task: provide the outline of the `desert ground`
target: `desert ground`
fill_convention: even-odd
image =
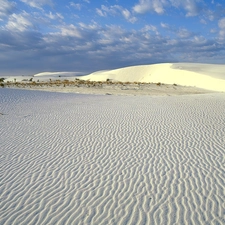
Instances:
[[[224,77],[223,66],[192,64],[161,65],[129,67],[111,71],[102,71],[82,77],[82,82],[78,88],[83,89],[85,94],[79,93],[73,86],[69,86],[69,82],[77,82],[81,79],[73,76],[60,76],[60,86],[53,85],[59,78],[59,74],[39,74],[28,78],[20,77],[9,77],[4,80],[4,87],[0,89],[0,165],[1,169],[0,190],[0,224],[61,224],[116,224],[188,224],[200,224],[204,225],[225,224],[225,121],[224,116],[225,108]],[[103,81],[101,87],[90,86]],[[44,83],[42,87],[30,82]],[[99,89],[103,92],[93,92]],[[90,87],[86,87],[87,82]]]

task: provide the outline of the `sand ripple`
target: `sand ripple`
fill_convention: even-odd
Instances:
[[[1,96],[0,101],[0,134],[1,151],[0,162],[1,169],[0,204],[0,224],[122,224],[209,224],[225,224],[225,122],[224,117],[225,107],[224,94],[213,94],[170,97],[157,97],[141,96],[137,97],[121,96],[101,96],[81,95],[5,89],[0,89]]]

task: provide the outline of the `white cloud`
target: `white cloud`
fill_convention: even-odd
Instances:
[[[6,28],[9,30],[13,30],[13,31],[15,30],[23,32],[24,31],[28,29],[33,27],[33,25],[30,21],[29,14],[25,12],[24,12],[20,14],[17,14],[13,13],[13,14],[9,16],[8,23],[6,24]]]
[[[138,4],[133,7],[133,10],[137,13],[143,14],[149,12],[153,11],[154,12],[158,13],[159,14],[163,14],[164,12],[164,7],[167,3],[167,1],[163,0],[139,0],[139,4]]]
[[[81,29],[93,30],[97,30],[99,27],[99,26],[96,22],[92,21],[94,22],[92,24],[88,24],[88,25],[83,23],[79,23]]]
[[[64,36],[74,37],[78,38],[82,38],[82,36],[78,28],[76,27],[72,24],[69,24],[71,25],[61,26],[59,27],[61,31],[61,35]]]
[[[112,16],[118,15],[118,14],[123,16],[128,22],[135,23],[137,20],[137,18],[133,16],[132,16],[131,12],[127,9],[122,7],[123,6],[115,5],[108,7],[104,5],[101,5],[101,9],[97,8],[96,11],[99,16],[105,17],[109,15],[114,15]]]
[[[116,15],[118,10],[119,10],[122,8],[118,5],[116,5],[108,7],[104,5],[101,5],[101,10],[106,13],[110,15]]]
[[[157,28],[155,26],[151,25],[147,25],[142,29],[140,30],[143,32],[145,32],[152,31],[158,34]]]
[[[82,5],[78,3],[76,5],[74,2],[70,2],[70,6],[71,6],[76,9],[79,10],[81,10],[82,6]]]
[[[205,19],[201,19],[200,22],[200,23],[204,24],[208,24],[207,23]]]
[[[98,35],[99,35],[97,40],[96,41],[100,44],[107,45],[111,44],[112,45],[107,47],[114,47],[112,46],[116,47],[112,44],[117,42],[122,39],[125,35],[125,31],[119,26],[112,25],[110,26],[106,26],[106,28],[98,31]]]
[[[14,64],[14,69],[24,69],[24,61],[28,65],[25,69],[34,70],[45,70],[50,67],[54,70],[62,70],[66,69],[73,70],[90,71],[103,69],[116,68],[137,64],[145,64],[170,61],[174,60],[185,61],[189,59],[195,62],[202,61],[208,62],[213,60],[216,62],[223,62],[224,58],[224,50],[223,52],[224,40],[220,44],[203,36],[195,36],[191,33],[190,38],[181,38],[176,35],[180,30],[180,34],[185,36],[186,29],[182,29],[178,30],[172,27],[173,38],[168,35],[162,36],[161,34],[155,35],[158,27],[149,24],[140,30],[129,30],[123,29],[119,26],[102,26],[94,22],[87,24],[78,22],[78,26],[70,24],[62,26],[56,26],[57,31],[54,33],[43,33],[36,31],[23,32],[19,33],[14,30],[0,30],[0,43],[3,43],[0,47],[2,52],[6,49],[12,49],[5,54],[10,60],[2,62],[0,59],[0,68],[2,69],[4,65],[8,65],[12,60],[16,59],[17,65]],[[28,22],[34,20],[28,15],[23,14],[19,16],[15,15],[10,19],[17,17],[17,22],[22,19],[22,23],[20,27],[30,28],[32,24]],[[219,24],[220,29],[224,29],[224,22],[222,19]],[[161,23],[165,27],[168,25]],[[17,54],[21,54],[19,58]],[[164,29],[163,33],[167,32]]]
[[[122,9],[122,7],[120,10],[122,14],[126,20],[132,23],[135,23],[137,20],[137,18],[131,15],[130,11],[126,9]]]
[[[176,35],[179,39],[187,39],[193,37],[194,33],[189,30],[186,30],[188,29],[182,27],[178,28],[174,26],[168,25],[170,24],[162,23],[161,21],[160,26],[165,29],[169,32],[171,32],[171,33]]]
[[[181,38],[187,38],[191,37],[192,33],[187,30],[187,29],[182,28],[178,30],[177,35]]]
[[[106,17],[107,15],[107,13],[98,8],[97,7],[96,12],[97,14],[102,17]]]
[[[1,18],[6,16],[12,13],[12,10],[15,8],[16,4],[15,2],[10,2],[6,0],[2,1],[0,3],[0,21],[1,19]]]
[[[210,29],[210,33],[214,33],[212,34],[217,33],[217,30],[215,29]]]
[[[193,43],[200,45],[199,44],[201,45],[206,44],[207,40],[202,36],[194,36],[193,41]]]
[[[51,5],[52,7],[53,3],[52,0],[19,0],[22,2],[32,7],[41,9],[42,6],[47,5]]]
[[[62,20],[64,17],[59,13],[54,14],[51,12],[48,13],[50,14],[46,14],[47,17],[53,20],[60,19]]]
[[[200,9],[197,3],[199,1],[195,0],[183,0],[181,4],[181,8],[182,6],[187,12],[186,16],[188,17],[197,16],[200,11]]]
[[[170,28],[169,24],[163,23],[161,22],[160,24],[162,28],[169,29]]]
[[[132,14],[128,11],[130,10],[124,9],[121,10],[123,15],[126,19],[129,19],[131,15]]]
[[[223,40],[225,40],[225,17],[221,19],[220,19],[218,23],[218,25],[220,29],[219,34],[219,38]]]
[[[165,8],[173,6],[172,7],[184,9],[187,13],[186,12],[186,16],[195,16],[200,12],[200,8],[198,4],[199,3],[203,1],[201,0],[139,0],[139,3],[133,7],[134,12],[141,14],[143,14],[149,12],[155,12],[159,14],[163,14],[165,12]]]

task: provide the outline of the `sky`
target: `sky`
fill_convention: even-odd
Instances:
[[[114,69],[128,66],[158,63],[189,62],[225,64],[225,0],[101,0],[68,0],[0,0],[0,75],[32,75],[36,73],[48,71],[48,72],[65,71],[89,73],[100,70]]]

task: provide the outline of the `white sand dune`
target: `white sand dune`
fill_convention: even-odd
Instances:
[[[225,65],[213,64],[187,63],[161,63],[163,64],[143,65],[127,67],[113,70],[106,70],[98,71],[88,75],[85,75],[80,72],[44,72],[36,74],[32,76],[19,76],[7,77],[6,81],[14,82],[15,80],[18,82],[25,81],[29,81],[32,77],[32,80],[37,82],[53,80],[62,80],[66,79],[72,81],[77,78],[85,80],[96,81],[106,81],[108,78],[114,81],[129,82],[135,82],[156,83],[171,84],[175,84],[183,86],[189,86],[207,90],[221,92],[225,92]]]
[[[33,75],[27,76],[8,76],[4,78],[7,78],[3,81],[5,82],[9,81],[10,82],[25,82],[30,81],[31,78],[32,80],[33,81],[49,81],[49,79],[54,80],[62,80],[66,79],[69,80],[73,80],[77,77],[78,77],[85,74],[81,72],[42,72]]]
[[[130,82],[151,82],[155,83],[159,82],[169,84],[177,84],[185,86],[191,86],[214,91],[225,92],[225,65],[208,64],[188,63],[172,63],[174,64],[166,63],[162,63],[164,64],[145,65],[128,67],[124,68],[107,71],[102,71],[96,72],[87,76],[81,77],[84,79],[94,81],[105,81],[106,79],[110,79],[125,82],[129,81]]]
[[[42,73],[35,74],[32,76],[37,77],[45,76],[60,77],[58,76],[63,77],[68,77],[72,76],[83,75],[83,73],[79,72],[40,72]]]
[[[0,164],[1,168],[0,191],[0,224],[9,225],[16,224],[25,225],[32,224],[65,225],[90,224],[94,225],[109,224],[149,224],[153,225],[164,224],[200,224],[204,225],[219,224],[225,224],[225,124],[224,118],[225,106],[225,93],[215,93],[200,95],[162,97],[158,96],[105,96],[69,94],[9,89],[3,88],[0,91]]]

